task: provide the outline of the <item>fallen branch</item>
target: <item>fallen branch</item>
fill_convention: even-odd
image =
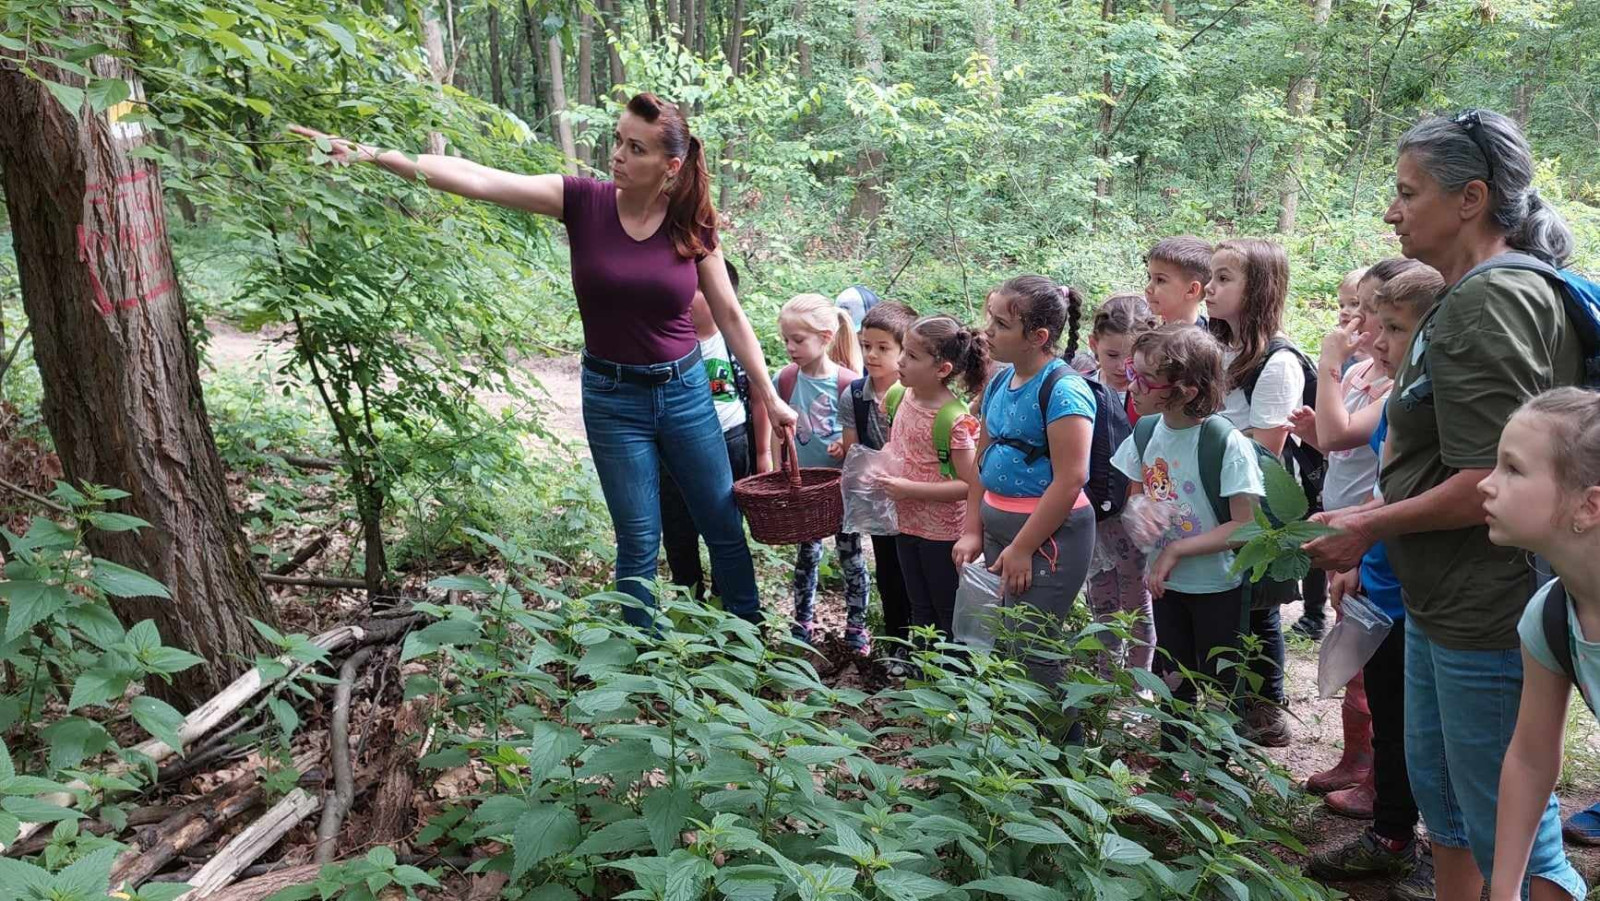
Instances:
[[[320,470],[324,471],[340,469],[343,465],[342,460],[295,454],[279,454],[278,456],[286,463],[301,469]]]
[[[333,795],[324,806],[318,829],[314,861],[321,864],[331,861],[335,856],[337,838],[354,797],[351,753],[349,739],[349,717],[353,687],[362,667],[374,652],[371,646],[355,653],[345,661],[340,670],[340,680],[335,690],[330,729],[330,742],[329,753],[335,786]]]
[[[444,856],[434,853],[396,854],[396,863],[427,869],[433,866],[445,867],[462,872],[475,861],[469,856]],[[253,880],[259,877],[284,873],[294,870],[304,869],[306,865],[292,865],[282,860],[269,863],[254,864],[244,869],[239,875],[240,880]],[[188,882],[198,871],[198,866],[162,874],[149,878],[148,883],[167,883]],[[212,895],[209,901],[230,897],[234,891],[244,888],[248,883],[242,882],[232,887]],[[315,868],[321,865],[311,864]]]
[[[329,546],[331,539],[326,533],[322,533],[296,551],[288,561],[273,569],[271,574],[275,576],[288,576],[322,552]]]
[[[209,901],[262,901],[282,889],[314,882],[320,873],[321,865],[310,864],[278,869],[266,874],[217,891],[208,896]]]
[[[269,684],[258,668],[252,668],[233,682],[220,693],[187,715],[178,731],[182,743],[189,744],[203,737],[226,718],[256,696]],[[106,770],[107,776],[120,776],[133,769],[136,762],[146,758],[157,764],[173,755],[177,751],[158,739],[152,739],[125,751],[123,760],[113,764]],[[332,651],[365,638],[366,632],[361,627],[346,625],[325,632],[311,639],[311,643],[325,651]],[[67,792],[41,796],[42,800],[65,807],[75,806],[78,792],[88,792],[89,786],[81,780],[75,780],[66,786]],[[24,823],[14,841],[0,849],[0,853],[5,853],[44,827],[39,823]],[[277,659],[283,666],[292,666],[296,661],[286,655]]]
[[[282,576],[269,573],[259,575],[260,580],[265,584],[329,589],[333,590],[366,589],[366,583],[359,579],[324,577],[304,577]]]
[[[191,889],[179,897],[178,901],[193,901],[210,896],[233,882],[239,874],[274,846],[292,829],[317,809],[321,803],[319,798],[297,787],[275,805],[260,819],[248,826],[219,851],[190,881]]]
[[[71,511],[67,508],[38,494],[4,479],[0,479],[0,486],[18,495],[41,505],[59,514],[70,515]]]

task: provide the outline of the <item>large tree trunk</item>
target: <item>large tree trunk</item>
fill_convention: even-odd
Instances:
[[[1331,14],[1331,0],[1311,0],[1313,33],[1309,39],[1302,42],[1297,46],[1306,67],[1305,74],[1291,82],[1286,97],[1286,112],[1292,121],[1310,114],[1317,87],[1316,71],[1319,63],[1321,34]],[[1281,234],[1290,234],[1295,230],[1300,196],[1300,175],[1304,162],[1304,142],[1297,142],[1279,194],[1280,207],[1276,230]]]
[[[621,37],[622,21],[620,0],[603,0],[602,25],[608,33],[605,40],[607,50],[609,81],[607,92],[614,95],[618,100],[625,99],[625,92],[626,72],[617,42],[611,39],[612,35]]]
[[[491,4],[488,8],[488,29],[489,45],[487,65],[489,69],[492,101],[496,106],[505,107],[505,96],[502,78],[500,21],[498,8]]]
[[[695,52],[696,37],[698,32],[696,0],[681,0],[681,20],[682,34],[681,41],[684,47],[692,53]]]
[[[739,78],[743,73],[744,37],[746,10],[746,0],[735,0],[732,13],[732,18],[728,28],[726,53],[734,78]]]
[[[807,25],[807,0],[795,0],[794,7],[794,19],[801,32],[800,36],[797,40],[797,46],[799,73],[802,80],[807,82],[811,79],[813,70],[812,53],[809,41],[803,36]]]
[[[147,573],[167,585],[173,598],[117,600],[116,611],[125,622],[153,619],[167,644],[201,654],[209,664],[180,672],[169,689],[153,679],[150,688],[184,704],[210,696],[239,674],[260,648],[247,617],[275,623],[226,493],[225,472],[210,429],[187,325],[190,316],[173,266],[166,230],[160,174],[153,160],[132,156],[150,137],[141,126],[113,118],[133,106],[126,102],[99,116],[84,108],[78,121],[42,85],[11,66],[0,66],[0,162],[23,298],[43,387],[42,415],[53,437],[67,480],[108,485],[131,493],[116,508],[149,521],[153,527],[135,532],[90,534],[93,553]],[[132,103],[143,103],[142,85],[111,56],[99,56],[86,63],[100,77],[125,79],[133,90]],[[34,60],[41,74],[82,88],[84,80]]]
[[[444,41],[444,31],[433,4],[425,4],[423,14],[423,30],[424,44],[430,70],[431,79],[437,85],[444,85],[450,78],[449,66],[445,56]],[[445,142],[442,134],[437,132],[429,132],[426,139],[427,152],[436,155],[444,153]]]
[[[549,38],[547,58],[550,77],[549,83],[551,112],[557,132],[559,144],[566,159],[564,167],[569,174],[577,172],[574,165],[577,158],[577,152],[571,124],[566,113],[567,105],[564,68],[560,35],[553,35]]]
[[[876,147],[867,145],[860,148],[851,169],[857,185],[849,209],[850,218],[864,219],[869,223],[876,220],[883,212],[883,199],[878,171],[884,161],[884,154]],[[876,84],[881,84],[884,65],[883,45],[878,36],[876,0],[856,0],[854,14],[854,32],[856,43],[863,53],[866,75]]]

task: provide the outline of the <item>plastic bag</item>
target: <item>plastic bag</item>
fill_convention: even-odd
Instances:
[[[1353,678],[1378,649],[1393,626],[1393,620],[1375,605],[1363,592],[1352,596],[1346,596],[1341,605],[1339,621],[1324,635],[1319,652],[1318,681],[1319,698],[1331,698]]]
[[[1001,604],[1002,594],[1001,579],[998,574],[989,572],[981,559],[964,565],[955,600],[952,627],[953,636],[956,641],[976,650],[988,650],[994,647],[993,623]]]
[[[898,467],[888,455],[857,443],[849,449],[842,468],[841,487],[844,504],[842,532],[882,536],[898,534],[898,523],[896,505],[879,484],[884,476],[898,475]]]
[[[1121,515],[1123,525],[1136,547],[1149,558],[1153,558],[1165,539],[1169,528],[1178,516],[1178,507],[1173,501],[1155,501],[1142,494],[1129,498]]]

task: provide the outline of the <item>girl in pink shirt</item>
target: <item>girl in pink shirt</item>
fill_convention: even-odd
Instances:
[[[902,476],[884,479],[885,491],[895,500],[899,527],[896,548],[911,605],[912,626],[932,625],[949,638],[959,574],[953,562],[952,551],[963,530],[969,486],[976,478],[977,420],[949,386],[958,376],[968,397],[978,396],[986,382],[990,362],[984,333],[965,327],[951,317],[942,315],[920,318],[907,331],[899,363],[899,385],[891,389],[884,403],[891,423],[890,439],[884,451],[900,464]]]

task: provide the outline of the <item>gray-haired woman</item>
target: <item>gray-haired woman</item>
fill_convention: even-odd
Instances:
[[[1435,267],[1449,287],[1419,325],[1386,407],[1389,430],[1378,505],[1327,518],[1344,533],[1308,545],[1318,566],[1346,570],[1375,541],[1383,540],[1403,589],[1405,604],[1405,744],[1410,786],[1431,834],[1439,898],[1477,898],[1493,863],[1499,773],[1515,724],[1523,667],[1516,626],[1535,585],[1535,575],[1524,553],[1490,544],[1478,484],[1494,468],[1500,431],[1523,400],[1552,387],[1579,383],[1583,370],[1581,347],[1555,287],[1539,273],[1500,266],[1519,252],[1560,267],[1572,251],[1572,233],[1531,186],[1533,161],[1526,141],[1513,121],[1487,110],[1469,110],[1456,116],[1425,119],[1402,137],[1396,169],[1396,196],[1383,218],[1394,227],[1405,255]],[[1547,803],[1532,849],[1528,870],[1533,898],[1583,898],[1585,885],[1563,854],[1558,807],[1553,796]]]

